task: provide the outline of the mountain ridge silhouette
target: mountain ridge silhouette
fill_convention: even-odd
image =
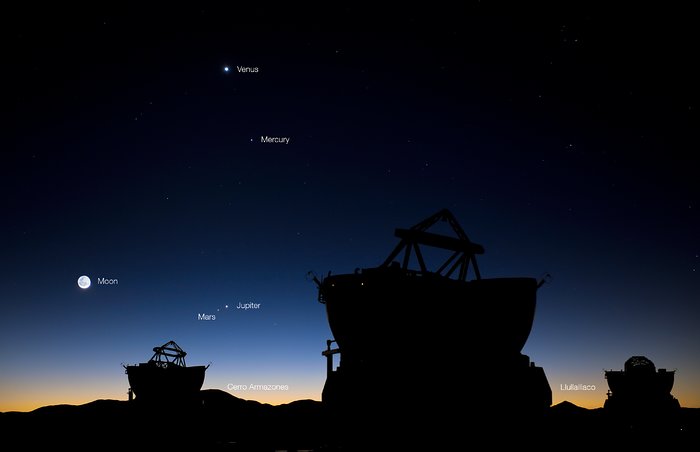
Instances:
[[[334,421],[319,401],[304,399],[278,405],[243,399],[218,389],[201,390],[196,404],[185,406],[156,406],[109,399],[99,399],[79,405],[61,404],[44,406],[28,412],[13,411],[0,413],[0,431],[7,442],[21,439],[23,446],[67,444],[75,448],[93,449],[107,442],[112,445],[133,446],[136,441],[145,448],[159,449],[167,445],[192,446],[200,450],[314,450],[333,451],[332,427]],[[533,437],[552,435],[574,435],[585,427],[590,441],[603,439],[612,432],[626,441],[629,435],[638,435],[639,432],[614,431],[603,408],[587,409],[565,401],[551,407],[542,423],[532,430]],[[662,432],[663,438],[679,444],[700,433],[700,408],[681,408],[680,431]],[[420,411],[420,403],[411,398],[406,401],[406,410],[415,410],[415,415],[429,421],[431,414]],[[523,430],[521,426],[494,426],[495,430],[506,432],[511,428]],[[389,438],[389,444],[393,441],[406,443],[404,438]],[[501,406],[499,410],[506,412],[510,408]],[[411,432],[405,432],[409,439]]]

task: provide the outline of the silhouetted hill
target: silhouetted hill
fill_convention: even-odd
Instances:
[[[564,401],[549,408],[551,412],[563,415],[581,414],[581,413],[589,411],[588,409],[578,406],[568,401]]]
[[[6,446],[20,440],[21,450],[45,446],[69,445],[73,449],[98,450],[108,446],[132,447],[138,445],[140,450],[191,447],[200,450],[266,451],[303,449],[321,451],[341,450],[327,446],[335,443],[329,432],[335,420],[330,418],[321,403],[313,400],[302,400],[275,406],[238,398],[224,391],[202,390],[196,403],[187,405],[145,406],[136,402],[98,400],[81,405],[58,405],[42,407],[30,412],[16,412],[0,413],[0,435],[3,439],[2,450],[9,450]],[[602,408],[589,410],[566,401],[550,408],[544,418],[535,424],[529,422],[526,429],[515,425],[486,425],[484,431],[462,437],[485,440],[494,432],[499,432],[500,438],[509,438],[508,432],[528,432],[530,441],[543,441],[549,438],[582,438],[576,443],[593,445],[597,444],[642,445],[653,431],[628,431],[611,422],[608,414]],[[700,433],[700,409],[683,408],[680,412],[677,430],[662,432],[656,436],[673,445],[683,444]],[[422,412],[416,405],[407,403],[404,410],[413,412],[428,425],[435,414]],[[405,438],[389,438],[383,442],[408,444],[416,432],[404,429]],[[463,410],[460,419],[455,419],[455,425],[470,427]],[[506,413],[510,407],[502,406],[499,411]],[[361,420],[363,413],[357,413],[357,418]],[[471,418],[480,414],[470,413]]]
[[[21,439],[23,448],[62,444],[89,448],[103,444],[127,446],[139,441],[141,446],[171,446],[196,445],[199,450],[273,450],[277,448],[313,448],[319,446],[319,425],[325,421],[321,402],[305,400],[277,406],[241,399],[219,390],[203,390],[199,400],[187,405],[144,405],[137,402],[98,400],[81,405],[58,405],[42,407],[30,412],[16,412],[0,413],[0,433],[5,441]]]
[[[655,441],[662,440],[667,445],[686,445],[693,438],[697,439],[700,432],[700,409],[682,408],[676,413],[669,413],[662,416],[665,421],[673,417],[669,423],[648,424],[641,426],[631,424],[629,419],[622,417],[615,417],[610,411],[603,408],[587,409],[576,405],[568,401],[564,401],[550,408],[545,419],[546,427],[542,430],[557,437],[574,438],[579,438],[578,442],[579,446],[588,445],[598,447],[602,444],[611,445],[617,445],[627,450],[634,445],[642,448],[648,446],[650,439]],[[581,431],[586,434],[581,436]]]

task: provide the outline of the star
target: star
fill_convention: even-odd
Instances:
[[[229,72],[230,70],[229,66],[224,66],[223,70],[225,71],[223,72]]]

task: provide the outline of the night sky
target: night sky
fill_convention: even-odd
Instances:
[[[700,187],[698,149],[698,29],[689,11],[652,9],[617,12],[605,9],[505,10],[477,2],[463,10],[405,11],[384,14],[348,9],[331,12],[332,20],[318,21],[298,12],[265,8],[234,11],[194,7],[171,11],[48,11],[17,14],[4,30],[4,128],[0,160],[0,411],[27,410],[54,403],[82,403],[101,398],[126,399],[128,383],[121,364],[147,361],[153,347],[173,339],[188,352],[188,365],[210,364],[204,387],[226,390],[239,397],[273,403],[321,397],[326,361],[320,354],[331,335],[315,286],[305,278],[307,271],[343,273],[380,264],[395,246],[394,227],[409,227],[442,208],[451,209],[471,239],[486,248],[478,263],[484,277],[553,275],[539,291],[536,318],[524,353],[545,369],[556,403],[567,400],[585,407],[602,407],[607,389],[603,369],[620,369],[631,355],[646,355],[660,368],[677,369],[674,393],[683,406],[700,407]],[[229,384],[288,384],[289,391],[229,391]],[[596,391],[561,391],[560,384],[596,384]],[[261,143],[261,136],[290,138],[289,143]],[[93,280],[85,291],[75,284],[81,274]],[[426,300],[423,309],[442,310],[440,300]],[[259,309],[236,310],[238,303],[260,303]],[[118,279],[118,285],[97,285],[97,278]],[[460,344],[465,361],[475,344]],[[200,313],[217,315],[214,321],[197,320]],[[483,320],[465,316],[464,328]],[[238,66],[259,70],[239,73]]]

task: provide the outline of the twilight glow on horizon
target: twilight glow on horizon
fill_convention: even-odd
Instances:
[[[473,7],[460,26],[397,31],[273,30],[244,22],[263,18],[220,17],[212,11],[189,11],[173,23],[147,22],[133,14],[98,14],[55,24],[34,17],[16,18],[6,72],[11,78],[10,132],[0,155],[3,220],[0,224],[0,412],[32,410],[45,405],[86,403],[98,399],[127,400],[128,381],[122,365],[148,361],[155,347],[174,339],[187,353],[187,365],[209,365],[203,387],[270,404],[321,398],[326,369],[321,352],[332,335],[315,285],[306,279],[307,272],[340,274],[381,264],[397,243],[394,228],[407,228],[443,208],[449,208],[472,240],[485,246],[478,265],[484,278],[553,275],[539,290],[534,323],[523,352],[545,370],[556,404],[566,400],[586,408],[602,407],[608,389],[603,370],[621,369],[629,356],[646,355],[657,367],[676,371],[673,394],[684,407],[700,407],[700,180],[697,176],[698,70],[691,57],[694,28],[672,13],[641,11],[637,21],[600,10],[530,13],[496,11],[485,5]],[[430,397],[441,382],[438,375],[412,396]],[[467,362],[475,344],[458,344]],[[441,309],[440,300],[428,300],[420,309]],[[516,380],[511,388],[484,388],[492,392],[518,390]],[[482,320],[464,317],[465,329]],[[440,325],[419,325],[423,331],[440,330]]]

